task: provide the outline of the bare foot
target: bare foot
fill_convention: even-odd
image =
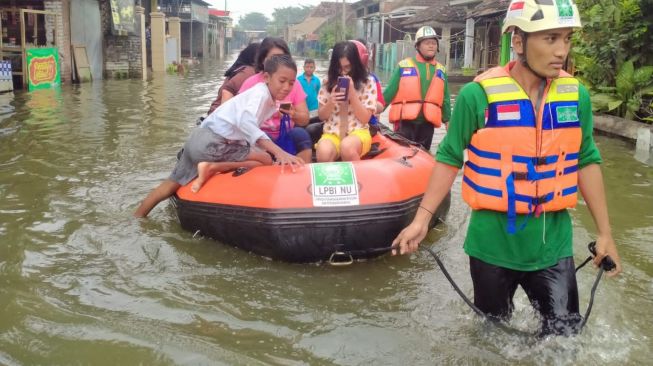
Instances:
[[[198,177],[192,185],[190,189],[191,189],[191,192],[196,193],[201,189],[206,180],[210,175],[209,168],[209,164],[211,163],[205,162],[201,162],[199,163],[198,164]]]

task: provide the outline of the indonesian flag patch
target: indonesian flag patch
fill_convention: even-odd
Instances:
[[[510,6],[506,15],[506,18],[511,18],[520,17],[522,14],[524,6],[524,1],[513,1],[510,5]]]
[[[519,104],[507,104],[503,105],[497,105],[497,121],[519,120],[521,117]]]

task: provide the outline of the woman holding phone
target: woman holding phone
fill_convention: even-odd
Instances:
[[[316,146],[317,162],[327,162],[334,161],[339,157],[344,161],[357,161],[371,149],[371,137],[368,125],[370,118],[376,109],[377,93],[374,80],[370,77],[366,67],[361,62],[356,45],[348,41],[337,43],[334,47],[328,71],[328,78],[323,83],[318,95],[319,108],[318,113],[320,119],[325,121],[323,134]]]

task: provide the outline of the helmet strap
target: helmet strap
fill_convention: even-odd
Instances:
[[[424,60],[429,61],[435,59],[440,50],[439,47],[439,41],[436,49],[436,53],[435,55],[431,57],[427,57],[422,54],[419,49],[419,46],[421,42],[421,40],[414,45],[416,46],[414,46],[417,52]]]
[[[519,55],[519,60],[521,64],[531,72],[538,77],[542,79],[546,79],[547,77],[538,73],[533,68],[532,69],[528,63],[527,56],[527,45],[528,33],[525,32],[520,29],[518,29],[519,34],[522,39],[523,50],[523,54]]]

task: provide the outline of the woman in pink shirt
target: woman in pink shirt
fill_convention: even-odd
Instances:
[[[306,95],[300,83],[293,81],[293,86],[291,91],[285,99],[280,102],[280,104],[290,103],[290,109],[280,109],[280,112],[290,115],[291,121],[291,129],[289,133],[293,143],[296,155],[307,163],[310,163],[312,151],[312,142],[308,133],[304,128],[299,126],[306,126],[309,121],[309,113],[306,101]],[[290,55],[290,51],[285,41],[279,38],[271,37],[265,37],[261,43],[256,57],[256,61],[255,65],[257,73],[245,80],[239,91],[241,93],[259,83],[264,82],[263,63],[269,58],[275,55],[283,54]],[[281,113],[276,113],[272,117],[263,123],[260,127],[275,143],[279,137],[280,129]]]

